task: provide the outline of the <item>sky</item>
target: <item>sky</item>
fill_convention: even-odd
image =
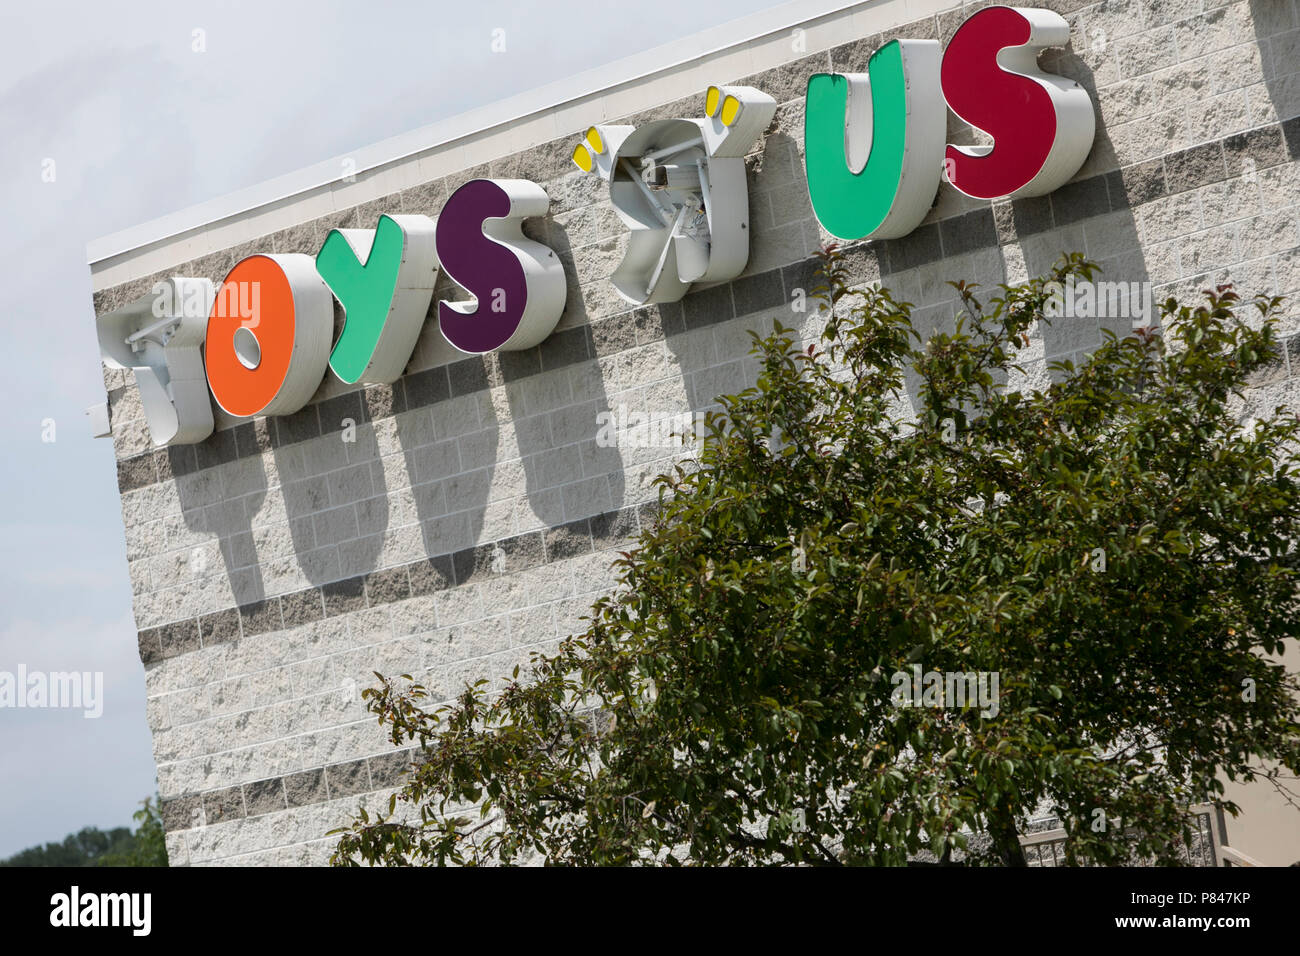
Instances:
[[[613,6],[566,0],[537,3],[380,2],[134,0],[126,11],[90,2],[6,5],[0,50],[0,322],[9,364],[0,380],[0,675],[56,671],[103,672],[103,715],[90,720],[79,710],[0,707],[0,858],[89,826],[124,826],[156,785],[111,441],[92,439],[84,409],[104,399],[85,248],[88,241],[315,163],[777,4],[760,0],[670,0]],[[496,30],[504,31],[505,52],[491,50]]]

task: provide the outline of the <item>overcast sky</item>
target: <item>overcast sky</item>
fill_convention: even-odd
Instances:
[[[614,6],[571,0],[538,3],[230,2],[133,0],[132,4],[74,3],[7,4],[0,39],[0,202],[6,228],[0,240],[0,321],[10,365],[3,371],[0,582],[0,671],[103,671],[105,683],[104,715],[92,721],[73,711],[0,708],[0,858],[87,826],[121,826],[156,785],[111,442],[91,440],[83,409],[104,399],[85,250],[88,241],[540,85],[776,4],[762,0],[663,0]],[[505,30],[506,53],[491,52],[492,31]],[[46,419],[54,421],[54,442],[42,441]],[[193,51],[195,30],[203,30],[204,52]],[[54,181],[42,180],[51,159]]]

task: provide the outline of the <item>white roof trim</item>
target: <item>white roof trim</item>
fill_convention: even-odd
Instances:
[[[358,183],[373,172],[447,148],[478,134],[505,131],[541,114],[602,96],[624,85],[642,86],[704,59],[739,52],[748,45],[800,27],[809,31],[806,50],[796,53],[789,49],[754,68],[753,73],[845,43],[844,20],[868,15],[871,23],[851,35],[858,36],[932,14],[953,4],[953,0],[870,0],[847,4],[840,0],[796,0],[700,32],[340,156],[94,240],[87,244],[87,258],[94,274],[111,265],[127,266],[137,253],[162,252],[161,247],[189,242],[197,231],[303,196],[339,189],[344,159],[352,160]],[[668,95],[623,111],[634,112],[677,97]],[[263,231],[269,232],[316,216],[305,215]],[[186,259],[210,250],[192,247],[179,256]],[[345,208],[372,197],[360,194],[339,208]],[[119,267],[108,285],[125,280]],[[447,172],[477,164],[478,160],[453,167]],[[138,275],[153,271],[142,262]],[[815,29],[839,24],[840,30]],[[590,122],[613,117],[591,116]]]

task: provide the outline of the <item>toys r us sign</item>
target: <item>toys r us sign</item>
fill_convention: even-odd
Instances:
[[[469,293],[467,301],[438,303],[438,327],[450,345],[468,354],[531,348],[551,334],[565,307],[564,267],[552,249],[523,235],[522,220],[548,214],[549,200],[542,187],[529,181],[477,179],[456,189],[437,216],[382,214],[373,229],[332,229],[317,254],[256,254],[238,261],[218,286],[206,278],[172,277],[155,285],[151,293],[98,319],[101,352],[107,365],[133,369],[154,445],[200,442],[214,430],[213,401],[233,418],[291,414],[311,400],[328,368],[345,384],[391,383],[403,373],[425,322],[439,268]],[[1093,104],[1081,85],[1038,68],[1038,53],[1069,42],[1069,25],[1047,10],[993,6],[976,12],[960,25],[945,51],[933,40],[892,40],[870,56],[865,73],[813,75],[805,96],[805,165],[812,210],[828,233],[845,240],[902,237],[917,227],[932,206],[942,178],[975,199],[1042,195],[1063,185],[1081,167],[1096,133]],[[631,304],[679,300],[699,281],[720,282],[738,277],[748,262],[750,234],[744,156],[772,119],[777,104],[754,87],[712,87],[705,94],[705,118],[658,120],[641,126],[591,126],[572,154],[576,166],[607,181],[612,206],[631,234],[623,262],[609,280]],[[977,146],[945,145],[947,109],[993,142]],[[335,341],[333,312],[337,301],[345,320]]]

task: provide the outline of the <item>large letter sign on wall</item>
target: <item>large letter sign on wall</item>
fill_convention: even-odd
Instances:
[[[1061,186],[1083,165],[1095,135],[1095,117],[1090,96],[1077,82],[1039,70],[1035,59],[1044,48],[1068,44],[1070,27],[1060,15],[1046,10],[990,6],[974,14],[958,28],[943,57],[942,84],[947,103],[958,117],[994,138],[993,146],[947,147],[946,166],[951,183],[964,194],[981,199],[1043,195]]]
[[[99,318],[100,349],[106,364],[135,369],[155,445],[191,443],[206,439],[215,426],[209,395],[231,416],[284,415],[297,411],[314,396],[327,367],[347,384],[390,384],[404,372],[427,316],[441,257],[447,274],[477,297],[475,302],[439,303],[440,328],[453,347],[472,353],[535,347],[552,332],[563,312],[567,292],[563,266],[553,250],[522,235],[523,219],[549,213],[547,192],[528,180],[476,180],[465,183],[448,200],[436,221],[424,215],[380,215],[376,229],[332,229],[315,257],[301,254],[252,255],[237,263],[215,292],[209,279],[174,278],[156,284],[154,294]],[[346,314],[339,338],[331,350],[336,297]]]
[[[435,221],[421,215],[380,216],[375,230],[333,229],[317,255],[254,255],[235,265],[210,303],[204,357],[211,394],[234,417],[292,414],[312,398],[328,365],[347,384],[388,384],[400,377],[419,336],[439,266],[474,298],[438,304],[440,330],[451,346],[470,354],[533,348],[553,331],[563,312],[567,292],[563,268],[553,249],[523,236],[522,221],[549,213],[549,200],[543,188],[529,181],[474,179],[450,196]],[[809,78],[805,103],[805,165],[812,208],[824,228],[840,239],[899,238],[914,230],[929,213],[944,175],[958,191],[977,199],[1042,195],[1064,184],[1084,163],[1095,136],[1095,117],[1090,96],[1077,82],[1039,70],[1035,58],[1045,48],[1069,43],[1069,26],[1061,16],[1047,10],[991,6],[975,13],[958,28],[943,54],[934,40],[893,40],[874,52],[862,74],[817,74]],[[740,276],[748,263],[750,227],[744,156],[772,121],[777,104],[754,88],[710,86],[702,118],[590,127],[572,154],[575,165],[607,182],[613,209],[630,231],[625,256],[610,278],[619,294],[634,305],[681,300],[696,282],[723,282]],[[211,409],[197,397],[198,325],[186,310],[157,311],[146,322],[144,298],[100,319],[101,350],[107,362],[135,369],[155,445],[201,441],[213,428]],[[992,146],[944,146],[948,109],[993,140]],[[196,280],[176,278],[162,285],[178,295],[202,290]],[[331,350],[334,296],[343,306],[346,322]]]
[[[318,388],[328,363],[333,327],[333,306],[330,291],[316,270],[313,257],[302,254],[252,255],[235,265],[218,290],[208,323],[205,353],[208,381],[214,398],[227,413],[237,417],[290,414],[305,405]]]
[[[815,74],[808,81],[805,109],[805,150],[808,187],[814,211],[826,231],[841,239],[902,237],[916,228],[931,208],[938,187],[946,130],[946,113],[940,93],[940,46],[933,40],[892,40],[870,56],[867,74]]]
[[[427,314],[437,273],[434,243],[434,220],[422,215],[380,216],[376,229],[335,229],[330,232],[316,258],[316,269],[345,310],[345,324],[328,360],[331,369],[344,383],[390,384],[400,376],[412,353]]]
[[[450,196],[436,222],[436,246],[438,258],[447,275],[472,294],[477,301],[439,304],[440,330],[449,343],[465,353],[480,354],[499,349],[522,350],[537,345],[551,333],[563,312],[566,290],[563,267],[552,249],[522,235],[522,219],[547,214],[550,200],[541,187],[527,180],[474,180],[461,186]]]
[[[1063,185],[1083,165],[1096,133],[1091,97],[1077,82],[1039,70],[1035,58],[1045,48],[1069,43],[1069,25],[1053,11],[992,6],[975,13],[959,27],[940,60],[937,41],[892,40],[870,57],[867,74],[817,74],[809,79],[805,107],[805,160],[809,192],[815,214],[825,230],[840,239],[898,238],[914,230],[928,213],[943,175],[962,193],[980,199],[1042,195]],[[945,152],[945,103],[957,116],[994,139],[993,146],[947,146]]]
[[[199,442],[212,433],[214,422],[201,352],[209,313],[214,299],[213,283],[205,278],[174,277],[155,283],[151,294],[98,318],[98,337],[104,361],[111,367],[132,369],[154,445]]]
[[[664,119],[639,126],[592,126],[572,157],[579,169],[593,173],[609,182],[610,198],[617,214],[630,230],[627,254],[610,279],[622,297],[633,304],[681,300],[695,281],[726,281],[741,274],[749,257],[748,197],[743,156],[774,117],[776,101],[751,87],[710,87],[706,93],[705,119]]]

